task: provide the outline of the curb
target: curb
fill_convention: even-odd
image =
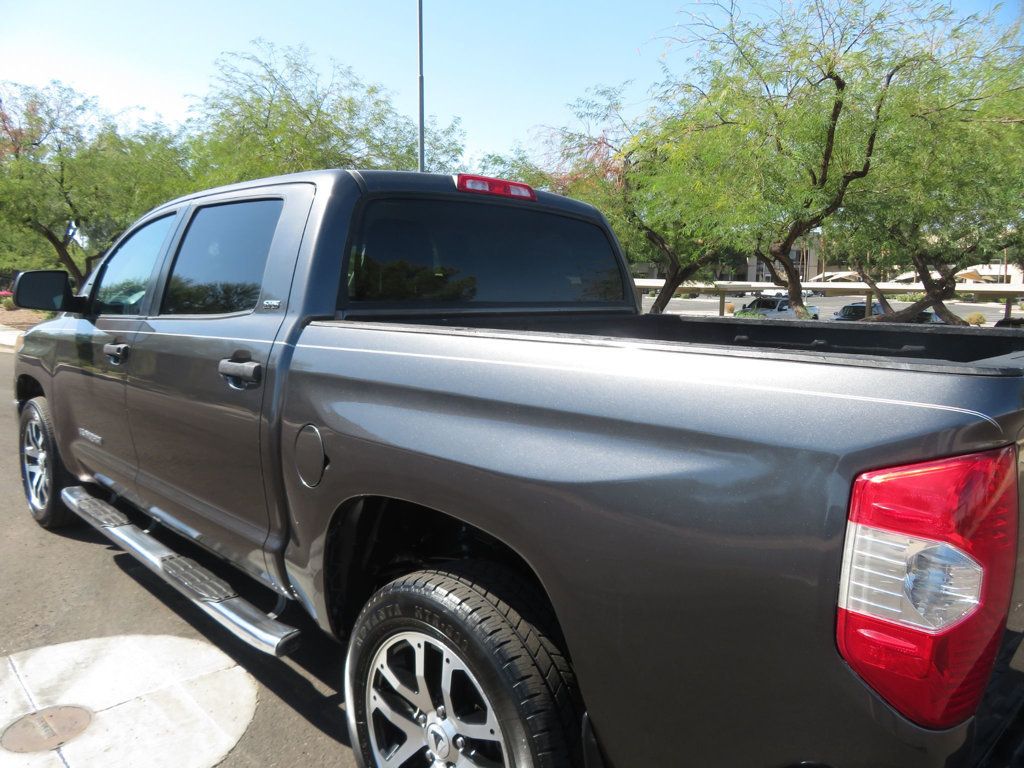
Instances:
[[[0,327],[0,352],[13,352],[17,341],[23,334],[24,332],[4,327]]]

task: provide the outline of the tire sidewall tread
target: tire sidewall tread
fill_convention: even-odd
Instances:
[[[510,763],[518,768],[565,768],[579,764],[572,752],[578,740],[570,737],[578,726],[578,702],[571,670],[563,654],[514,608],[484,586],[456,572],[435,570],[412,573],[387,584],[368,601],[356,622],[349,643],[346,665],[346,694],[353,748],[360,765],[369,768],[375,765],[367,737],[365,694],[369,664],[380,645],[391,635],[410,629],[424,632],[450,644],[460,652],[490,699],[503,729]]]
[[[50,464],[51,482],[50,497],[45,508],[41,510],[34,508],[26,496],[26,502],[33,517],[40,526],[47,529],[54,529],[70,525],[77,521],[77,516],[65,506],[60,496],[61,490],[71,484],[71,478],[60,459],[47,401],[45,397],[37,397],[30,400],[23,405],[19,416],[18,445],[19,472],[21,476],[24,491],[27,482],[22,453],[26,428],[33,415],[38,414],[47,446],[47,454],[52,457]]]

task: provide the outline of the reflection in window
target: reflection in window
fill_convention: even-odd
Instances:
[[[150,282],[163,244],[175,219],[175,215],[168,215],[144,225],[119,244],[116,250],[104,263],[96,290],[94,311],[98,314],[134,315],[139,313],[150,286]]]
[[[252,310],[258,302],[266,262],[283,204],[282,200],[258,200],[212,206],[200,209],[193,217],[178,252],[164,299],[163,314],[222,314]]]
[[[193,279],[173,275],[169,283],[167,312],[182,314],[218,314],[245,311],[256,306],[261,287],[259,283],[219,282],[196,283]]]

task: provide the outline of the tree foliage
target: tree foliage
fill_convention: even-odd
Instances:
[[[968,79],[955,70],[937,69],[929,72],[928,90],[906,93],[903,106],[913,129],[905,131],[908,140],[891,142],[887,159],[870,181],[853,192],[826,231],[833,249],[848,254],[849,261],[869,283],[906,269],[915,270],[926,291],[925,299],[899,312],[886,315],[885,320],[910,319],[918,309],[930,305],[949,323],[963,323],[942,303],[954,294],[957,272],[968,266],[1018,254],[1024,244],[1024,69],[1015,29],[1009,29],[983,43],[978,38],[962,42],[958,57],[975,61]]]
[[[418,129],[415,122],[397,112],[388,93],[379,86],[362,82],[351,69],[334,62],[326,78],[319,73],[305,48],[280,48],[258,40],[253,51],[228,53],[218,61],[218,73],[208,94],[200,101],[198,117],[191,123],[191,147],[196,174],[203,187],[292,172],[324,168],[384,168],[416,170],[417,164]],[[428,124],[425,139],[428,170],[447,173],[457,165],[462,151],[462,134],[457,120],[445,127]]]
[[[58,264],[79,283],[90,260],[103,253],[120,232],[143,211],[191,187],[178,137],[165,128],[153,125],[121,132],[110,117],[99,110],[93,101],[58,83],[40,89],[4,83],[0,89],[0,240],[17,250],[1,255],[3,267],[19,266],[47,255],[44,264]]]
[[[847,199],[875,175],[899,176],[909,148],[951,138],[933,130],[928,122],[952,123],[948,110],[953,90],[960,103],[975,107],[1007,96],[1003,75],[988,79],[988,55],[1008,50],[1013,31],[993,35],[993,20],[979,17],[957,18],[947,6],[914,0],[900,4],[880,4],[866,0],[804,0],[744,14],[735,2],[710,4],[692,18],[677,41],[696,57],[693,69],[683,78],[668,77],[663,90],[664,101],[642,145],[669,167],[654,194],[680,196],[697,239],[727,242],[760,258],[779,284],[788,286],[791,303],[802,310],[800,275],[789,254],[795,243],[844,209]]]
[[[251,52],[225,54],[209,93],[198,103],[197,116],[178,132],[156,123],[125,128],[89,98],[57,82],[41,89],[13,83],[0,83],[0,273],[22,268],[60,265],[77,283],[127,226],[147,210],[171,198],[211,186],[317,168],[417,168],[417,124],[397,112],[388,93],[376,85],[363,84],[349,68],[334,64],[327,77],[321,76],[304,48],[279,49],[259,41]],[[457,121],[441,128],[431,122],[426,133],[428,168],[440,172],[453,170],[462,154],[462,132]]]
[[[646,147],[645,143],[651,132],[648,121],[627,119],[624,115],[621,87],[595,89],[571,105],[576,118],[574,125],[551,131],[546,140],[546,162],[538,165],[521,149],[507,156],[493,155],[485,159],[485,171],[518,179],[592,204],[606,216],[628,258],[635,262],[654,262],[660,264],[666,273],[666,279],[651,311],[662,312],[680,284],[710,270],[715,261],[731,260],[736,254],[729,247],[712,241],[700,241],[694,237],[685,212],[673,196],[659,193],[658,187],[672,183],[661,176],[667,169]]]

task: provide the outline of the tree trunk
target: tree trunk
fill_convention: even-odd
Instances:
[[[969,325],[966,321],[954,313],[944,304],[943,300],[940,299],[935,301],[932,305],[936,314],[948,324],[955,325]]]
[[[926,297],[913,303],[909,306],[899,310],[892,310],[883,315],[868,315],[863,322],[877,322],[910,323],[915,322],[919,313],[932,305],[932,298]]]
[[[937,281],[932,277],[929,263],[921,253],[915,253],[911,257],[929,299],[937,315],[948,324],[955,325],[967,325],[966,321],[955,314],[945,306],[944,301],[953,297],[955,290],[955,272],[940,268],[943,277]]]
[[[785,275],[785,287],[787,288],[790,305],[797,319],[809,319],[811,316],[805,305],[803,300],[800,276],[788,254],[788,247],[784,253],[782,249],[785,243],[771,245],[769,249],[770,258],[776,268],[772,271],[778,283],[777,268],[781,267]]]
[[[94,266],[106,256],[107,251],[106,249],[94,255],[86,257],[84,275],[87,276],[92,273]]]
[[[82,272],[72,257],[66,243],[46,227],[38,224],[33,224],[32,228],[49,242],[56,252],[59,261],[69,274],[75,287],[80,286],[84,279]]]
[[[683,281],[683,271],[677,261],[671,261],[669,267],[663,286],[661,287],[654,303],[649,312],[651,314],[660,314],[664,312],[668,305],[676,290]]]
[[[856,270],[862,281],[868,285],[882,307],[885,316],[891,315],[896,313],[884,294],[878,287],[876,282],[868,273],[866,269],[861,263],[857,262],[855,265]],[[870,308],[866,308],[865,313],[865,317],[873,316]]]

